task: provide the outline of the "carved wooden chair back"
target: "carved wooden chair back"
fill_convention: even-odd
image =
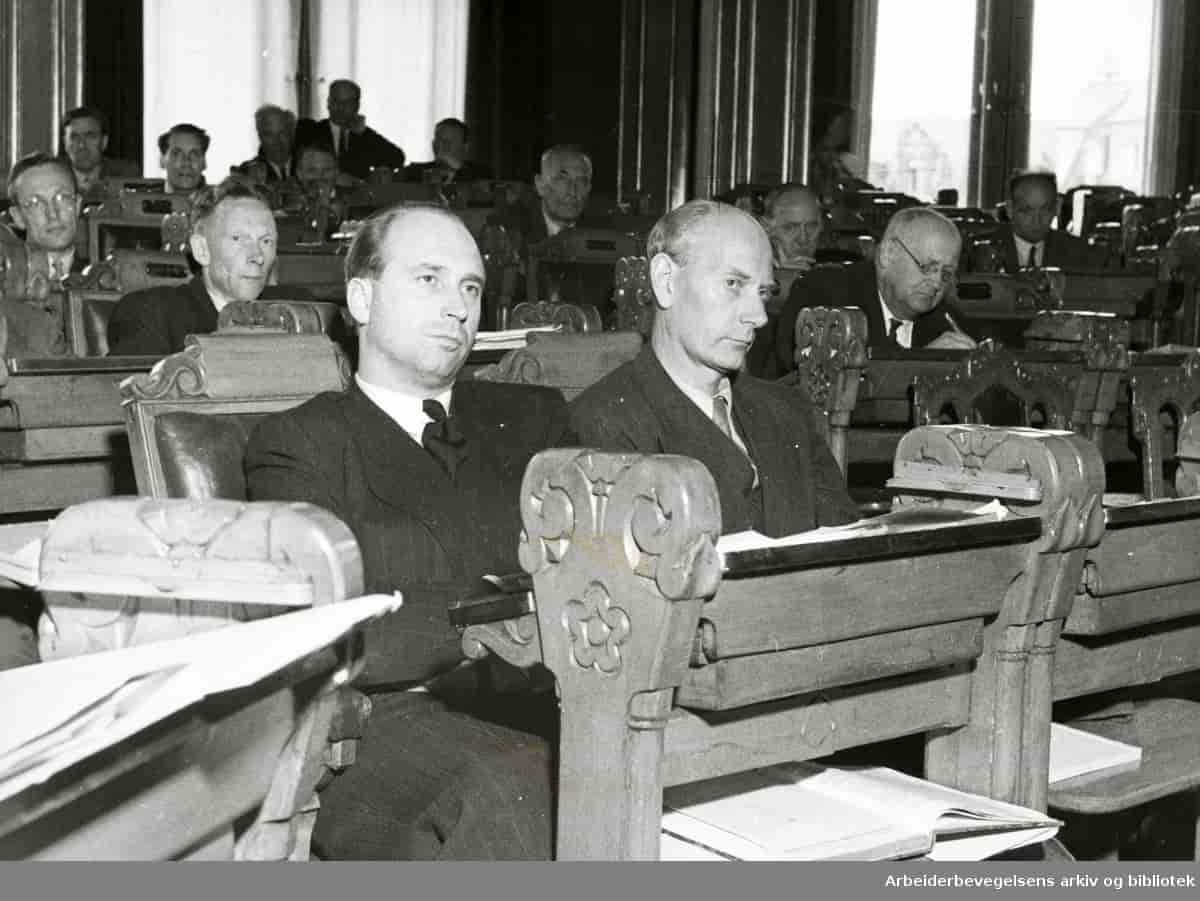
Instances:
[[[109,253],[117,249],[152,248],[159,251],[163,245],[163,217],[176,213],[188,213],[190,205],[187,196],[176,194],[156,193],[138,190],[123,190],[119,195],[106,201],[99,207],[86,213],[87,259],[93,262],[106,258]]]
[[[619,259],[615,269],[614,292],[614,304],[616,308],[616,328],[622,331],[636,331],[648,340],[650,336],[654,317],[655,305],[653,293],[650,282],[648,260],[643,256],[632,256]]]
[[[579,334],[602,331],[602,324],[599,312],[593,305],[579,305],[567,303],[552,303],[548,301],[526,301],[513,306],[508,324],[509,329],[555,325],[560,327],[563,334]]]
[[[273,277],[273,283],[284,287],[317,284],[323,285],[344,284],[345,256],[335,253],[293,253],[282,248],[276,259]]]
[[[118,291],[70,289],[66,297],[66,336],[72,355],[78,357],[102,357],[108,354],[108,324],[113,311],[123,295]]]
[[[179,254],[156,251],[123,249],[111,251],[103,260],[91,263],[84,272],[84,287],[93,290],[115,291],[123,294],[154,287],[182,284],[190,281],[192,275],[186,258]]]
[[[715,486],[705,468],[686,458],[556,450],[538,454],[526,472],[522,493],[522,567],[532,576],[534,612],[505,622],[467,625],[463,646],[471,657],[494,651],[518,666],[543,662],[558,679],[562,717],[559,757],[558,858],[653,859],[659,855],[662,788],[789,760],[820,758],[837,750],[907,734],[927,735],[926,777],[1012,802],[1039,804],[1036,778],[1048,755],[1048,723],[1035,727],[1029,711],[1047,712],[1050,700],[1026,689],[1032,664],[1028,638],[1066,613],[1085,546],[1102,532],[1103,467],[1093,445],[1076,436],[1019,434],[995,428],[920,428],[897,453],[911,494],[933,475],[945,474],[975,494],[1000,489],[1023,514],[993,524],[991,537],[963,532],[893,534],[875,545],[869,536],[783,549],[717,553],[720,513]]]
[[[1068,363],[1043,365],[1022,360],[1009,350],[989,344],[984,344],[968,353],[963,362],[947,375],[920,375],[913,380],[913,400],[915,420],[918,424],[933,424],[948,412],[959,423],[982,423],[993,414],[988,408],[989,400],[1001,392],[1016,400],[1019,421],[1010,425],[1090,432],[1097,391],[1095,380],[1085,377],[1082,365]]]
[[[343,641],[328,658],[306,660],[291,676],[208,709],[190,710],[166,746],[160,733],[132,735],[122,746],[121,767],[102,766],[81,785],[43,792],[32,807],[51,827],[20,818],[0,824],[0,845],[24,844],[22,856],[100,859],[215,858],[305,861],[317,810],[314,791],[322,780],[349,763],[349,746],[335,740],[343,727],[336,689],[361,667],[361,647]],[[44,661],[175,639],[302,606],[333,604],[363,594],[362,562],[350,530],[332,514],[307,504],[117,498],[89,502],[68,509],[55,520],[44,539],[39,577],[46,609],[39,624],[39,650]]]
[[[643,344],[642,336],[635,332],[590,332],[577,334],[531,333],[527,347],[508,352],[499,363],[477,371],[475,377],[481,380],[543,386],[557,388],[569,401],[619,366],[637,356]]]
[[[1164,412],[1172,416],[1177,428],[1177,435],[1183,437],[1188,420],[1200,409],[1200,351],[1192,351],[1176,366],[1152,365],[1138,365],[1131,370],[1130,383],[1133,431],[1142,448],[1143,488],[1147,501],[1167,496],[1164,480],[1164,463],[1168,455],[1167,440],[1162,419]],[[1183,471],[1184,487],[1193,468],[1190,462]],[[1143,356],[1140,362],[1153,365],[1155,354]],[[1188,435],[1194,434],[1194,427],[1186,429]]]
[[[866,316],[859,308],[832,308],[816,307],[802,309],[797,317],[795,343],[795,361],[798,384],[806,391],[820,414],[818,423],[844,475],[847,465],[847,433],[856,402],[863,370],[866,364],[868,326]]]
[[[616,265],[621,258],[636,255],[639,250],[636,238],[614,230],[577,228],[567,230],[528,248],[526,292],[526,300],[561,300],[574,303],[590,303],[598,307],[607,306],[611,295]],[[569,284],[560,294],[553,286]],[[588,296],[571,296],[586,289]]]
[[[159,497],[173,497],[246,499],[242,459],[251,428],[262,415],[290,408],[325,390],[344,390],[350,383],[349,364],[337,347],[325,334],[236,333],[189,337],[186,349],[159,362],[148,374],[128,378],[120,386],[139,493]]]

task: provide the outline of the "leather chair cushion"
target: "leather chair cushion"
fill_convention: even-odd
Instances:
[[[173,412],[156,417],[155,436],[168,496],[200,499],[215,498],[245,500],[247,495],[243,464],[245,448],[251,431],[262,415],[238,414],[200,414],[184,412]]]

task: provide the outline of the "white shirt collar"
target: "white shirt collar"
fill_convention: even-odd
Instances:
[[[62,251],[47,251],[47,272],[50,277],[54,277],[57,263],[58,279],[63,280],[69,277],[76,250],[72,247]]]
[[[357,384],[366,396],[382,410],[418,444],[422,444],[422,438],[425,426],[432,420],[424,413],[423,404],[426,399],[436,399],[449,413],[452,396],[452,387],[432,398],[419,397],[372,384],[364,380],[360,375],[356,374],[355,379]]]
[[[901,347],[911,350],[913,334],[913,322],[909,320],[903,320],[893,314],[885,302],[881,292],[877,291],[878,298],[883,318],[884,328],[884,334],[887,335],[891,333],[892,322],[901,322],[896,334],[896,340]]]
[[[1037,247],[1036,260],[1037,265],[1044,266],[1045,241],[1034,244],[1023,239],[1014,232],[1013,236],[1017,254],[1017,258],[1018,268],[1023,267],[1027,264],[1030,248]]]
[[[568,229],[575,227],[575,223],[562,223],[552,219],[546,214],[544,206],[541,210],[546,225],[548,237],[552,237]]]

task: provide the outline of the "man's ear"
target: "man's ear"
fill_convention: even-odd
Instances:
[[[13,223],[18,229],[27,230],[27,223],[19,203],[12,203],[9,208],[9,214]]]
[[[674,295],[679,268],[678,264],[666,253],[658,253],[650,261],[649,265],[651,286],[658,306],[662,309],[669,309],[674,303]]]
[[[536,193],[539,197],[545,197],[545,178],[540,172],[534,176],[534,185]]]
[[[160,168],[166,171],[167,167],[167,153],[160,153]]]
[[[369,324],[374,292],[374,284],[369,278],[357,277],[350,280],[347,285],[347,308],[360,328]]]
[[[206,236],[196,230],[189,237],[189,246],[193,256],[197,262],[203,267],[208,266],[211,262],[211,254],[208,242]]]
[[[101,136],[100,147],[102,154],[106,151],[109,141],[109,136],[106,134]]]

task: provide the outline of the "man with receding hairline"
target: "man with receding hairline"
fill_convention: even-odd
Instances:
[[[328,118],[315,122],[310,119],[301,120],[297,127],[295,141],[297,146],[321,144],[331,149],[337,156],[339,170],[359,179],[367,179],[372,167],[402,168],[405,163],[405,152],[366,124],[365,117],[360,113],[361,101],[361,89],[357,83],[348,79],[336,79],[330,83],[327,99]]]
[[[182,351],[188,334],[207,334],[216,330],[219,311],[232,301],[257,300],[263,292],[276,257],[277,227],[263,188],[229,180],[219,185],[201,190],[193,205],[189,246],[201,272],[184,285],[153,287],[125,295],[117,305],[108,324],[109,355],[165,355]]]
[[[372,696],[373,711],[355,764],[323,793],[313,843],[321,857],[336,859],[547,859],[552,855],[551,750],[542,736],[551,734],[558,717],[553,696],[522,691],[496,694],[482,688],[484,666],[507,666],[490,660],[464,667],[459,635],[449,622],[447,607],[486,575],[518,571],[520,485],[528,461],[541,449],[568,443],[566,407],[560,394],[550,389],[457,379],[477,331],[485,271],[476,244],[459,219],[442,208],[395,206],[367,220],[354,239],[346,260],[348,309],[359,325],[359,367],[353,388],[343,393],[328,393],[262,422],[251,437],[245,461],[250,498],[310,502],[328,509],[349,525],[362,553],[366,592],[404,592],[401,610],[368,629],[366,669],[358,685]]]
[[[1053,172],[1030,171],[1016,174],[1009,181],[1007,195],[1010,229],[1003,238],[1005,272],[1014,273],[1022,269],[1054,267],[1069,271],[1077,271],[1104,268],[1105,253],[1078,237],[1050,227],[1058,211],[1059,201],[1056,178]]]
[[[816,270],[795,282],[779,318],[776,339],[777,360],[784,372],[794,370],[795,324],[800,310],[806,307],[859,307],[867,315],[869,344],[873,347],[968,349],[975,346],[971,323],[954,306],[961,237],[953,222],[927,207],[913,207],[897,212],[890,220],[881,239],[874,262],[863,262],[848,266]]]
[[[831,452],[817,432],[813,407],[800,387],[758,380],[742,370],[756,330],[766,322],[765,304],[774,282],[770,242],[758,221],[734,207],[710,201],[690,201],[660,219],[648,238],[647,255],[656,307],[650,342],[637,358],[614,371],[571,402],[571,421],[582,445],[606,450],[679,454],[699,459],[714,477],[720,500],[723,532],[730,533],[752,529],[774,537],[854,520],[857,514]]]

